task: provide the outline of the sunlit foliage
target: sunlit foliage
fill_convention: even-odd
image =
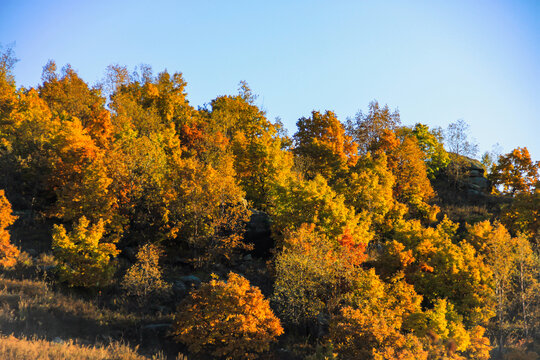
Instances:
[[[84,217],[82,217],[75,223],[72,231],[68,233],[62,225],[55,225],[53,232],[53,239],[52,246],[55,257],[58,262],[58,271],[61,280],[66,282],[71,286],[80,286],[84,287],[103,286],[109,282],[114,272],[114,264],[112,260],[119,252],[116,248],[115,244],[103,241],[104,227],[103,220],[93,225]]]
[[[180,305],[174,332],[175,338],[188,346],[189,350],[195,353],[204,352],[220,357],[235,359],[253,359],[258,357],[258,353],[267,351],[271,343],[284,332],[280,322],[273,313],[268,303],[258,288],[252,286],[243,276],[230,272],[227,281],[213,279],[194,292]]]
[[[6,228],[13,224],[18,217],[12,216],[12,210],[11,205],[5,196],[4,190],[0,190],[0,266],[5,267],[10,267],[16,264],[20,252],[19,249],[10,243],[10,233]]]

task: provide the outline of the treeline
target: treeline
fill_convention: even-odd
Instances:
[[[0,186],[6,193],[0,197],[0,265],[14,266],[21,251],[12,245],[6,228],[15,221],[11,209],[30,212],[35,220],[46,218],[55,222],[51,241],[59,281],[74,287],[101,288],[118,279],[129,295],[144,299],[170,289],[159,264],[162,259],[186,258],[192,268],[210,271],[218,265],[233,270],[247,253],[265,244],[246,241],[245,231],[252,213],[265,214],[270,221],[272,245],[266,260],[272,283],[271,290],[264,294],[241,275],[231,271],[227,281],[213,278],[179,304],[175,336],[193,352],[233,358],[251,358],[270,349],[276,338],[290,348],[305,343],[303,358],[315,359],[483,359],[493,358],[536,359],[540,353],[540,265],[538,256],[540,199],[539,164],[532,161],[525,147],[497,157],[483,157],[492,185],[491,193],[475,195],[476,202],[499,197],[482,217],[459,223],[449,219],[432,185],[444,181],[461,193],[469,172],[466,155],[474,154],[474,146],[467,141],[464,122],[457,122],[444,131],[420,124],[410,127],[401,124],[399,113],[372,101],[367,111],[342,124],[332,111],[314,112],[297,121],[297,132],[290,138],[281,123],[268,121],[247,84],[242,82],[238,95],[219,96],[199,110],[189,104],[182,75],[165,71],[155,75],[146,66],[131,74],[122,66],[109,66],[105,81],[91,88],[69,65],[58,72],[52,60],[44,68],[41,84],[36,88],[17,88],[11,70],[15,62],[11,51],[5,51],[0,66]],[[139,246],[137,261],[119,275],[115,260],[125,248]]]

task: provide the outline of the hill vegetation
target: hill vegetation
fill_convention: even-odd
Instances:
[[[90,87],[69,65],[59,71],[51,60],[43,69],[42,83],[36,88],[17,88],[11,70],[16,60],[9,49],[0,58],[0,331],[0,357],[8,359],[69,358],[105,359],[174,358],[211,359],[538,359],[540,352],[540,262],[539,257],[540,163],[532,160],[525,146],[495,157],[487,153],[479,163],[475,144],[468,139],[467,124],[460,120],[444,129],[430,129],[426,124],[402,125],[399,113],[373,100],[367,110],[342,123],[332,111],[314,111],[297,121],[297,132],[290,137],[280,122],[267,120],[248,84],[241,82],[238,94],[219,96],[197,110],[188,102],[183,74],[164,71],[156,75],[146,65],[131,73],[124,66],[110,66],[102,83]]]

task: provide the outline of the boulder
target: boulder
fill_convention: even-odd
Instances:
[[[182,276],[180,279],[185,285],[188,289],[194,288],[198,288],[201,284],[202,282],[200,278],[194,275],[185,275],[187,276]]]
[[[184,298],[187,294],[188,290],[183,281],[179,280],[180,281],[175,281],[172,286],[172,290],[173,294],[176,299],[180,299]]]

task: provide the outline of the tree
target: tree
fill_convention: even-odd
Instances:
[[[343,297],[350,289],[356,277],[362,275],[356,267],[366,259],[365,244],[354,244],[351,240],[350,235],[345,234],[336,239],[331,239],[317,231],[315,225],[304,224],[297,229],[286,234],[283,249],[276,257],[275,266],[276,278],[272,300],[275,304],[281,317],[290,324],[306,326],[313,325],[319,315],[327,315],[332,312]]]
[[[13,224],[17,218],[12,213],[11,205],[5,196],[4,190],[0,190],[0,266],[5,267],[10,267],[15,265],[20,252],[17,248],[10,243],[10,234],[6,228]]]
[[[53,229],[52,239],[52,247],[55,257],[58,262],[58,270],[61,281],[65,281],[71,286],[93,287],[106,285],[110,280],[114,273],[114,265],[110,259],[117,256],[119,252],[114,244],[101,241],[104,233],[104,222],[100,221],[92,226],[85,217],[81,217],[74,225],[73,230],[68,233],[63,225],[55,225]]]
[[[210,282],[204,283],[185,300],[180,305],[173,333],[177,340],[186,344],[192,353],[205,352],[217,357],[225,357],[231,359],[253,359],[258,357],[258,353],[267,351],[272,343],[283,331],[279,319],[275,317],[269,305],[258,288],[251,286],[248,280],[237,274],[230,272],[226,282],[218,280],[214,277]]]
[[[445,140],[445,144],[450,152],[456,155],[460,155],[464,156],[473,157],[475,156],[478,150],[478,145],[468,139],[468,133],[469,126],[463,119],[459,119],[454,123],[449,124],[444,134]]]
[[[112,125],[109,111],[105,107],[105,100],[101,95],[99,88],[89,88],[88,86],[69,65],[63,68],[61,76],[56,75],[56,65],[53,61],[49,61],[44,68],[42,76],[44,82],[39,88],[40,97],[46,101],[53,114],[59,116],[64,114],[71,118],[71,117],[79,119],[83,127],[87,130],[89,135],[102,147],[106,147],[110,138],[112,130]]]
[[[496,165],[494,165],[489,178],[493,182],[494,186],[498,186],[502,187],[502,193],[513,196],[517,194],[525,192],[530,193],[532,192],[536,184],[540,179],[539,170],[540,172],[540,162],[533,163],[526,147],[522,148],[518,147],[510,153],[500,156]]]
[[[188,245],[194,253],[195,264],[199,266],[206,265],[221,261],[230,262],[236,261],[243,250],[250,250],[253,246],[243,241],[243,236],[250,213],[246,205],[242,191],[236,182],[232,159],[215,168],[210,165],[206,165],[195,158],[177,159],[171,166],[170,173],[165,192],[167,226],[170,237],[169,243],[180,245]]]
[[[471,140],[468,139],[468,133],[469,125],[464,120],[460,119],[454,123],[449,124],[447,128],[444,132],[445,144],[450,156],[450,162],[446,169],[446,173],[457,188],[461,184],[468,173],[468,169],[467,167],[468,161],[467,157],[471,158],[477,155],[478,145]]]
[[[395,176],[394,191],[394,195],[397,200],[408,205],[414,214],[419,214],[423,217],[433,221],[436,214],[436,208],[429,207],[428,202],[436,195],[429,180],[426,165],[423,160],[423,154],[419,147],[415,138],[409,137],[405,137],[395,149],[388,150],[389,166]]]
[[[371,314],[363,312],[362,309],[355,309],[351,307],[343,307],[339,315],[333,318],[330,327],[330,337],[341,359],[401,359],[405,360],[422,359],[427,359],[428,354],[423,348],[422,344],[412,335],[406,336],[402,334],[390,325],[385,322],[384,318],[376,317]]]
[[[306,181],[299,179],[293,180],[283,186],[277,187],[273,196],[272,206],[269,212],[273,220],[273,229],[274,237],[278,240],[288,231],[292,231],[298,228],[303,224],[315,224],[317,231],[335,240],[346,231],[351,235],[355,243],[367,244],[371,239],[373,235],[370,230],[370,217],[366,210],[357,214],[351,206],[346,205],[344,196],[336,193],[321,175],[317,175],[313,180]]]
[[[427,168],[427,174],[430,179],[434,179],[438,173],[447,167],[450,161],[449,156],[443,146],[442,139],[443,137],[440,129],[430,130],[427,125],[417,123],[411,133],[416,139],[418,145],[424,154],[424,158]]]
[[[159,265],[159,259],[163,254],[163,250],[155,244],[148,243],[140,247],[136,255],[137,261],[127,271],[123,278],[122,286],[126,291],[128,295],[135,296],[140,303],[145,303],[151,295],[161,295],[165,293],[170,289],[170,285],[165,282],[162,277],[162,271]]]
[[[57,200],[50,215],[59,217],[66,221],[73,221],[84,216],[95,224],[102,218],[108,225],[114,216],[116,198],[108,193],[112,180],[108,175],[104,151],[98,147],[94,140],[83,127],[79,120],[75,120],[61,122],[61,128],[51,141],[53,149],[50,161],[52,170],[48,182],[56,194]]]
[[[13,49],[10,47],[3,49],[0,45],[0,119],[3,123],[10,114],[14,107],[17,100],[15,94],[16,90],[15,80],[12,71],[14,66],[18,60],[15,57]]]
[[[494,275],[494,287],[496,298],[496,318],[492,322],[491,327],[496,336],[499,353],[502,355],[506,348],[516,345],[534,341],[531,337],[530,330],[534,323],[534,314],[538,310],[538,297],[536,293],[540,287],[538,276],[540,272],[540,265],[528,239],[523,236],[512,237],[504,226],[498,222],[491,224],[488,220],[468,226],[469,240],[485,256],[486,261]]]
[[[372,101],[369,105],[369,110],[367,114],[363,114],[360,110],[353,120],[348,120],[347,125],[347,134],[352,137],[353,141],[358,145],[360,153],[364,154],[379,147],[379,142],[385,130],[393,131],[400,123],[400,116],[398,111],[391,112],[387,104],[382,109],[377,101]]]
[[[346,204],[354,207],[357,213],[361,213],[366,211],[370,214],[374,225],[380,226],[393,207],[395,202],[393,191],[395,178],[388,166],[387,157],[384,152],[378,152],[374,155],[368,153],[359,157],[357,164],[350,170],[348,176],[338,181],[334,187],[337,192],[344,195]]]
[[[276,126],[266,119],[265,113],[254,104],[255,98],[247,84],[242,82],[239,95],[233,96],[222,96],[215,99],[211,102],[211,111],[208,115],[207,123],[204,127],[209,138],[222,139],[226,142],[224,148],[215,153],[226,153],[229,149],[234,156],[234,164],[235,176],[246,195],[247,199],[255,209],[267,210],[270,203],[271,192],[275,185],[285,183],[290,175],[293,164],[292,154],[283,150],[282,138],[278,133]]]
[[[406,267],[405,272],[406,279],[414,286],[416,291],[424,297],[424,303],[433,305],[439,298],[445,298],[454,305],[457,313],[462,316],[464,325],[468,328],[486,323],[493,315],[493,273],[475,247],[465,240],[460,240],[456,237],[457,225],[445,217],[436,227],[423,227],[418,220],[399,221],[394,224],[393,233],[393,239],[405,246],[402,250],[394,253],[398,256],[405,251],[411,250],[414,262]],[[383,258],[387,263],[389,254]]]
[[[345,170],[356,163],[357,147],[350,136],[346,135],[344,127],[333,112],[327,111],[323,114],[317,111],[313,111],[311,117],[307,118],[304,117],[298,120],[297,125],[298,130],[294,135],[295,146],[293,151],[300,159],[303,163],[303,171],[308,179],[313,179],[318,173],[329,180],[338,175],[339,172]]]
[[[501,222],[511,231],[515,234],[521,233],[526,235],[537,247],[540,246],[540,207],[537,205],[540,204],[540,186],[538,184],[532,192],[523,192],[516,194],[511,204],[501,210]]]

